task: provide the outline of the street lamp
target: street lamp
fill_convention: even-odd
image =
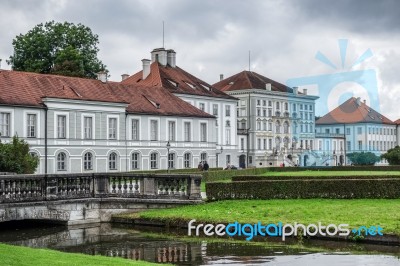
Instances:
[[[218,167],[219,163],[219,154],[222,154],[223,150],[223,148],[221,145],[220,152],[216,152],[216,154],[217,158],[216,156],[217,164],[216,166],[218,169],[219,165]]]
[[[167,173],[170,173],[170,164],[169,159],[170,161],[169,154],[170,148],[171,146],[169,140],[166,145],[167,151]]]

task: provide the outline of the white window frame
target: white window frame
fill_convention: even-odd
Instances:
[[[149,131],[150,141],[159,141],[160,139],[160,120],[158,119],[150,118],[149,121]],[[156,125],[157,127],[155,132],[156,134],[155,138],[153,140],[152,130],[153,132],[152,127],[152,122],[156,122]]]
[[[62,138],[58,138],[58,116],[66,116],[66,135],[65,139],[69,139],[69,112],[61,112],[55,111],[54,114],[54,139],[60,139]]]
[[[107,157],[109,158],[107,158],[108,166],[108,170],[113,171],[118,170],[118,159],[119,157],[117,152],[113,151],[109,153]],[[112,155],[115,154],[115,159],[112,160],[111,158],[111,154]],[[113,164],[115,165],[112,165]]]
[[[2,134],[1,135],[1,130],[2,130],[0,127],[0,131],[1,136],[0,137],[10,137],[10,139],[13,135],[14,129],[14,122],[13,124],[14,118],[14,114],[13,110],[9,109],[0,109],[0,113],[4,113],[9,115],[8,128],[8,132],[7,136]]]
[[[153,151],[154,152],[151,152],[149,156],[150,158],[149,163],[150,161],[150,169],[159,169],[159,154],[157,152]],[[154,160],[153,155],[155,155],[155,159]]]
[[[130,133],[131,140],[136,141],[142,140],[141,139],[141,130],[140,132],[141,126],[141,119],[137,117],[131,117],[130,120]],[[134,128],[133,130],[134,121],[137,121],[137,124],[136,135],[134,135]]]
[[[61,151],[56,153],[55,164],[56,162],[56,171],[68,171],[68,155],[65,151]],[[64,154],[65,156],[64,161],[60,161],[59,158],[60,154]],[[62,163],[63,164],[63,168],[59,167]]]
[[[81,125],[82,131],[82,139],[87,140],[91,140],[95,139],[95,114],[89,114],[85,113],[81,115],[81,121],[82,127]],[[86,137],[85,131],[86,127],[85,120],[87,118],[91,118],[92,121],[91,126],[91,137],[89,138]]]
[[[213,107],[213,113],[211,113],[215,116],[218,116],[218,110],[219,112],[218,108],[219,110],[218,106],[219,108],[218,104],[214,104],[212,105]]]
[[[184,130],[183,135],[184,133],[183,140],[186,142],[190,142],[194,139],[193,138],[192,121],[187,120],[183,120],[183,128]],[[188,123],[189,125],[189,139],[190,140],[186,139],[186,132],[185,123]]]
[[[225,105],[225,115],[226,117],[230,117],[231,115],[231,106],[229,105]]]
[[[107,115],[107,139],[110,140],[119,140],[119,116],[117,115]],[[115,138],[111,138],[110,135],[110,120],[112,119],[116,119],[115,132]]]
[[[176,118],[175,120],[168,119],[167,122],[168,136],[168,140],[171,141],[177,141],[177,122]],[[173,138],[171,138],[170,122],[171,123],[175,124],[174,125],[173,134]]]
[[[131,170],[136,170],[140,169],[141,163],[140,164],[141,159],[140,161],[141,156],[140,152],[136,151],[132,152],[130,157],[131,161]],[[134,155],[137,155],[137,158],[135,159],[134,160]],[[134,165],[135,163],[135,167]]]
[[[185,152],[183,158],[184,156],[184,168],[192,168],[192,164],[191,160],[192,158],[192,154],[189,152]],[[188,154],[188,159],[187,157]]]
[[[86,151],[83,156],[83,169],[84,171],[88,171],[93,170],[93,166],[94,158],[93,152],[89,151]],[[90,160],[89,161],[86,157],[86,155],[90,154],[91,156]]]
[[[38,111],[34,111],[28,110],[30,111],[24,111],[24,132],[25,133],[24,135],[28,138],[40,138],[40,132],[41,134],[40,125],[40,112]],[[30,115],[36,115],[35,128],[35,136],[33,137],[28,136],[28,126],[29,128],[28,121],[28,116]]]
[[[200,122],[199,124],[200,138],[200,142],[207,142],[208,132],[207,122]]]

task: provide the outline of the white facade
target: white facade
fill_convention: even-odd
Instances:
[[[301,163],[301,155],[304,150],[313,150],[315,136],[314,132],[315,126],[315,101],[318,97],[303,94],[293,93],[256,89],[247,89],[243,90],[227,91],[228,94],[239,99],[237,106],[237,115],[238,137],[240,160],[239,165],[244,165],[260,167],[284,164],[289,165],[296,165]]]
[[[217,136],[214,130],[216,118],[187,117],[135,114],[126,114],[126,104],[47,98],[43,100],[47,108],[33,108],[17,106],[0,106],[1,126],[1,142],[9,142],[14,135],[24,138],[30,145],[31,151],[41,159],[36,173],[110,172],[157,169],[167,169],[167,142],[170,142],[169,157],[169,165],[170,169],[179,168],[196,168],[201,160],[207,160],[212,168],[216,165],[215,155]]]

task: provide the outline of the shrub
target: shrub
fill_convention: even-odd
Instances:
[[[281,180],[255,181],[248,181],[225,183],[206,183],[207,198],[212,201],[218,200],[241,199],[288,199],[311,198],[349,199],[352,198],[400,198],[400,178],[384,179],[333,179]]]
[[[350,161],[355,165],[374,165],[375,163],[380,161],[380,157],[371,152],[352,152],[354,153],[349,153],[347,156]]]
[[[381,155],[381,158],[386,159],[389,163],[391,165],[400,165],[400,147],[398,146],[394,147],[396,148],[390,149],[385,154]]]
[[[353,175],[341,176],[300,176],[302,175],[296,176],[265,176],[259,175],[255,176],[251,175],[252,176],[236,176],[232,177],[232,181],[234,182],[247,181],[278,180],[297,180],[297,179],[301,180],[312,179],[310,180],[316,179],[314,180],[329,179],[385,179],[400,178],[400,175],[388,175],[364,176],[360,175],[360,176]]]

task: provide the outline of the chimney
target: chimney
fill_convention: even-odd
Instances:
[[[123,81],[129,77],[129,74],[122,74],[121,77],[122,77],[122,81]]]
[[[142,59],[143,73],[142,79],[145,80],[150,73],[150,60],[148,59]]]
[[[221,82],[224,78],[224,75],[222,74],[220,74],[220,80]]]
[[[356,104],[359,106],[361,106],[361,99],[362,98],[358,97],[356,99]]]
[[[306,95],[307,95],[307,89],[305,87],[303,90],[303,94]]]
[[[266,83],[265,87],[266,85],[266,90],[269,91],[271,91],[271,83]]]
[[[163,48],[155,48],[151,53],[151,62],[159,62],[162,66],[166,66],[167,64],[167,51]]]
[[[102,72],[98,72],[97,75],[97,79],[104,83],[108,82],[107,81],[107,73],[104,71],[100,71]]]
[[[366,104],[366,100],[364,98],[363,102],[365,106]]]
[[[2,58],[1,60],[0,58],[0,70],[1,68]]]
[[[172,67],[175,68],[176,66],[176,53],[173,49],[169,49],[168,51],[167,49],[167,64]]]
[[[298,93],[298,87],[293,87],[293,94],[297,95]]]

